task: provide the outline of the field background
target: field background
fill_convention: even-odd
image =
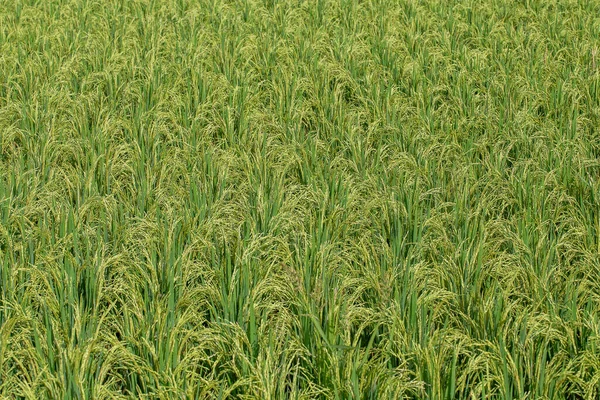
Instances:
[[[0,0],[0,398],[55,399],[482,399],[599,399],[600,383],[600,1],[192,0]]]

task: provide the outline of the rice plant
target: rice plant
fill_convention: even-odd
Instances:
[[[19,399],[599,399],[600,389],[600,2],[593,0],[363,0],[0,0],[0,398]]]

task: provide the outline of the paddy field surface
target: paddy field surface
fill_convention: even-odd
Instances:
[[[484,0],[0,0],[0,399],[575,399],[600,399],[600,1]]]

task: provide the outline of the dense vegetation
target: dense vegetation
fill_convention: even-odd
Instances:
[[[0,397],[38,399],[178,398],[213,399],[599,399],[600,390],[600,1],[297,0],[0,0]]]

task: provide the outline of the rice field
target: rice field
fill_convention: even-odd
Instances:
[[[0,399],[600,399],[600,0],[0,0]]]

